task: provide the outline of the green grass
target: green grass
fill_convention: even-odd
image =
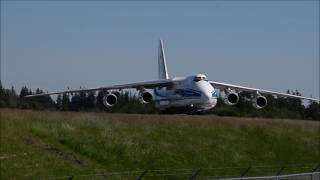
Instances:
[[[17,110],[1,109],[1,145],[0,149],[1,171],[1,179],[44,179],[52,177],[75,175],[75,179],[103,179],[107,176],[80,176],[87,174],[96,174],[118,172],[123,173],[110,175],[107,179],[135,179],[145,170],[154,170],[165,169],[169,171],[149,171],[144,179],[185,179],[191,176],[194,170],[202,168],[199,178],[209,176],[240,175],[248,166],[252,166],[247,175],[261,175],[274,174],[280,167],[285,166],[284,173],[309,171],[320,162],[320,143],[319,122],[296,120],[221,117],[209,115],[200,116],[178,115],[146,115],[124,114],[56,112]],[[170,174],[180,173],[184,175],[170,175]],[[169,175],[155,176],[161,174],[169,174]]]

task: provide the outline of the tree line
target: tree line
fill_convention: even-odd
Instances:
[[[135,113],[150,114],[159,113],[154,104],[153,103],[147,104],[141,104],[136,94],[132,94],[131,91],[116,91],[112,92],[118,97],[118,103],[111,108],[107,108],[104,106],[102,101],[105,91],[98,91],[98,93],[92,92],[85,92],[65,94],[61,94],[57,96],[56,100],[54,100],[49,96],[41,96],[30,98],[26,98],[23,96],[34,94],[40,94],[45,92],[43,90],[38,88],[34,91],[27,87],[26,86],[22,87],[19,94],[16,91],[14,87],[8,89],[4,88],[0,81],[0,108],[15,108],[40,110],[63,111],[95,111],[93,112],[103,111],[121,113]],[[270,95],[266,96],[268,103],[266,108],[258,110],[253,107],[251,100],[252,98],[250,93],[243,92],[238,95],[240,95],[240,101],[234,106],[229,106],[223,103],[223,98],[219,96],[217,106],[205,113],[208,114],[215,114],[221,116],[253,117],[281,118],[296,119],[303,119],[316,120],[320,121],[320,104],[315,102],[311,102],[305,106],[300,99],[284,98],[276,98]],[[289,91],[288,89],[287,93],[302,96],[298,91]]]

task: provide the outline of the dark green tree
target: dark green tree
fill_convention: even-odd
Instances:
[[[57,97],[56,104],[56,109],[58,110],[62,110],[62,96],[60,93]]]
[[[76,93],[72,95],[70,105],[70,110],[73,111],[79,111],[81,106],[80,101],[80,97],[78,93]]]
[[[1,80],[0,81],[0,108],[6,107],[6,104],[4,98],[5,98],[4,94],[5,95],[4,93],[5,89],[3,88]]]
[[[85,104],[86,106],[86,110],[90,110],[91,111],[96,109],[96,101],[95,92],[88,92],[88,94],[86,98],[86,102]]]
[[[66,93],[62,95],[62,106],[61,110],[64,111],[68,111],[69,110],[70,102],[69,94],[66,94]]]
[[[307,119],[310,119],[320,121],[320,104],[315,102],[312,103],[311,102],[305,110],[305,115]]]
[[[25,98],[25,96],[33,94],[32,93],[31,89],[30,91],[26,86],[23,86],[20,91],[19,100],[19,107],[22,109],[28,109],[32,107],[31,102],[29,98]]]

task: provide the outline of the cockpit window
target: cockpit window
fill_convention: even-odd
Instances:
[[[195,77],[194,80],[196,82],[200,81],[201,79],[201,77]]]
[[[205,76],[196,76],[195,78],[194,76],[194,81],[197,82],[204,80],[205,82],[206,78]]]

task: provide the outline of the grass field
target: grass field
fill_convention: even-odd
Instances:
[[[300,171],[309,171],[320,162],[320,123],[312,121],[273,119],[258,119],[223,117],[208,115],[199,116],[179,115],[142,115],[126,114],[55,112],[20,110],[1,109],[1,146],[0,151],[1,169],[1,179],[46,179],[55,177],[75,175],[75,179],[135,179],[145,170],[150,170],[144,179],[185,179],[191,176],[195,169],[202,168],[199,178],[209,176],[240,175],[248,166],[252,166],[247,175],[259,175],[274,174],[280,167],[284,166],[284,173]],[[106,174],[104,175],[84,176],[89,174]]]

